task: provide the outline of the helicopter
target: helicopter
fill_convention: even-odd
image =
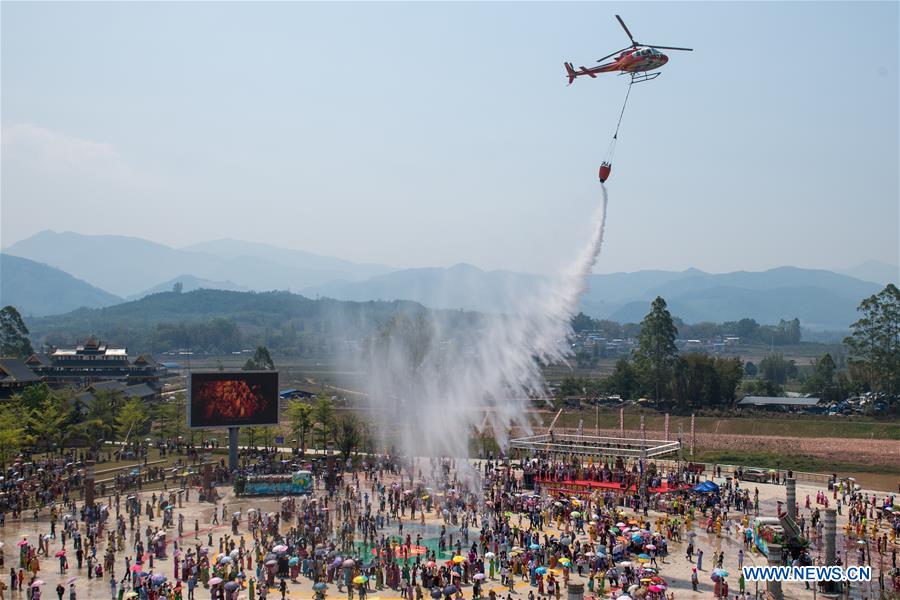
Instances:
[[[570,86],[578,76],[588,76],[594,79],[600,73],[616,72],[631,74],[632,83],[649,81],[659,76],[660,72],[650,73],[648,72],[660,68],[668,62],[668,56],[659,51],[661,49],[683,51],[693,51],[692,48],[661,46],[643,44],[636,41],[620,16],[614,15],[632,42],[630,46],[613,52],[596,61],[600,63],[619,54],[612,62],[589,68],[582,66],[576,69],[571,62],[564,62]]]

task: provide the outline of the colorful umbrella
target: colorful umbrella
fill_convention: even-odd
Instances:
[[[461,556],[459,555],[457,555],[452,558],[452,561],[457,564],[463,563],[465,559]]]
[[[353,579],[353,583],[360,584],[366,583],[368,581],[368,577],[363,575],[358,575]]]
[[[212,586],[217,585],[223,582],[223,579],[219,577],[212,577],[208,582],[208,584]]]

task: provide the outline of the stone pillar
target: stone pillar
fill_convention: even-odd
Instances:
[[[201,485],[203,492],[206,496],[213,487],[212,467],[211,463],[212,457],[209,453],[204,453],[201,458],[202,462],[200,469],[201,469]],[[206,501],[209,501],[208,497]]]
[[[823,525],[825,560],[825,565],[830,566],[834,565],[836,561],[836,510],[832,508],[828,508],[824,510]]]
[[[768,566],[781,566],[782,562],[782,550],[781,545],[775,544],[767,544],[768,558]],[[775,600],[783,600],[783,595],[781,583],[780,581],[769,581],[767,584],[767,590],[771,598]]]
[[[584,584],[569,583],[567,587],[568,593],[567,600],[583,600],[584,594]]]
[[[786,496],[786,502],[787,504],[786,511],[789,517],[794,520],[797,520],[796,501],[796,480],[793,478],[789,478],[785,480]]]
[[[86,507],[90,507],[94,505],[95,495],[95,475],[94,473],[95,461],[91,460],[86,460],[85,465],[84,492],[84,503]]]

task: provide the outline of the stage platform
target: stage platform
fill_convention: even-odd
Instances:
[[[613,491],[625,493],[637,493],[637,485],[632,485],[627,488],[620,483],[614,482],[603,482],[588,480],[563,480],[559,481],[539,478],[534,479],[535,484],[540,485],[542,489],[550,493],[562,493],[568,495],[574,495],[590,493],[597,491]],[[690,485],[684,484],[680,486],[671,486],[665,481],[661,486],[648,488],[649,493],[658,493],[665,494],[691,489]]]

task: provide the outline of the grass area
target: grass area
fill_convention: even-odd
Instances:
[[[887,439],[900,441],[900,422],[842,417],[827,417],[815,418],[784,415],[771,417],[759,416],[734,418],[696,417],[696,432],[709,433],[793,437]],[[596,426],[597,414],[595,410],[586,409],[579,411],[564,411],[557,422],[557,426],[575,428],[582,419],[587,432]],[[615,429],[619,427],[619,410],[600,409],[599,418],[600,429]],[[664,429],[664,415],[654,412],[644,413],[646,429],[660,431]],[[670,436],[676,435],[680,424],[685,434],[690,432],[690,417],[671,416],[669,426]],[[640,414],[633,409],[626,409],[625,420],[626,429],[638,429],[640,425]],[[541,414],[544,425],[549,425],[556,413],[548,411]]]
[[[695,460],[711,463],[742,465],[748,465],[756,467],[776,469],[791,469],[798,471],[824,473],[874,473],[897,476],[897,468],[892,466],[834,460],[829,460],[803,455],[790,455],[758,451],[714,450],[705,450],[695,453]]]

